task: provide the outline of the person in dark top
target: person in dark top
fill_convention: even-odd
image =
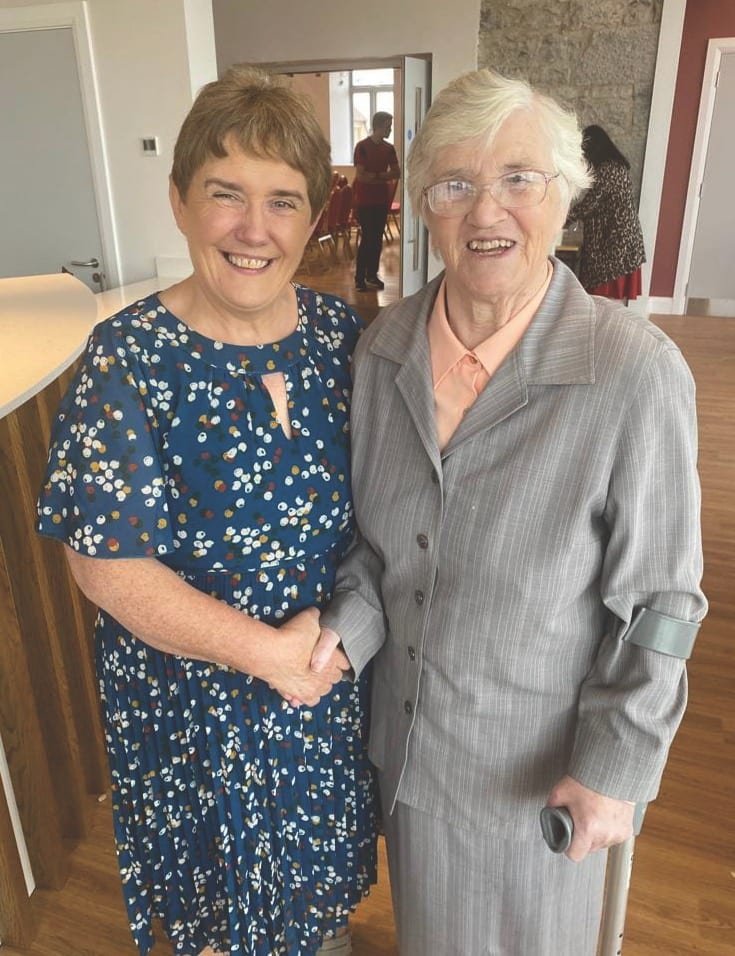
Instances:
[[[386,112],[376,112],[372,119],[372,134],[356,144],[354,155],[356,173],[354,182],[356,211],[361,230],[360,240],[357,252],[355,280],[357,291],[367,291],[368,287],[383,290],[384,284],[378,275],[378,270],[382,247],[382,239],[395,183],[401,174],[394,146],[386,141],[392,130],[392,115]]]
[[[585,230],[580,260],[579,279],[587,292],[615,299],[631,300],[641,293],[641,264],[646,260],[641,228],[636,209],[629,172],[630,164],[601,126],[589,125],[583,131],[583,151],[594,177],[593,186],[572,206],[567,222],[581,221]]]

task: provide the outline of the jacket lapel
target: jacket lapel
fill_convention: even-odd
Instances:
[[[424,447],[435,468],[441,471],[441,461],[437,442],[434,401],[430,355],[426,328],[428,319],[443,276],[439,276],[417,293],[385,310],[381,318],[381,328],[371,345],[372,352],[390,360],[398,366],[395,378],[396,387],[403,398],[408,412]]]
[[[591,299],[579,284],[571,271],[556,259],[552,259],[554,270],[549,288],[531,324],[519,343],[496,372],[470,409],[443,452],[444,458],[466,441],[491,428],[521,409],[528,403],[529,387],[540,385],[590,384],[594,382],[594,308]]]
[[[554,270],[549,289],[523,338],[497,371],[471,408],[440,456],[437,444],[431,365],[426,325],[443,277],[439,275],[417,293],[386,309],[380,318],[380,327],[370,345],[370,351],[397,364],[395,382],[424,447],[436,468],[440,471],[440,461],[463,443],[488,430],[520,410],[528,403],[529,387],[540,385],[592,384],[594,380],[594,305],[569,268],[552,257]]]

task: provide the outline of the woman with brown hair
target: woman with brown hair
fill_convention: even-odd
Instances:
[[[348,661],[336,647],[327,649],[328,666],[317,675],[308,663],[320,637],[318,607],[329,599],[337,565],[353,538],[348,432],[351,355],[360,321],[345,303],[292,283],[307,241],[327,199],[331,177],[329,147],[307,102],[262,72],[237,67],[202,89],[181,129],[175,149],[170,190],[175,220],[188,242],[194,273],[182,282],[129,306],[94,329],[81,368],[60,409],[39,506],[41,532],[62,540],[77,584],[100,609],[96,627],[96,656],[111,771],[115,835],[129,922],[140,956],[153,947],[152,920],[160,920],[177,956],[207,953],[261,956],[350,952],[347,917],[375,880],[375,814],[372,771],[365,750],[366,682],[342,680]]]

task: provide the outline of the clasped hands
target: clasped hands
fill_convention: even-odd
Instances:
[[[274,642],[276,655],[268,682],[271,687],[278,691],[291,706],[313,706],[351,671],[350,662],[339,646],[341,638],[329,628],[322,628],[319,622],[320,614],[316,608],[309,608],[297,614],[278,629],[277,638]]]

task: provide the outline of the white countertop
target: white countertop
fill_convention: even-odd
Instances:
[[[167,287],[177,280],[155,277],[94,295],[90,289],[73,276],[66,274],[0,279],[0,419],[38,393],[64,371],[81,353],[91,330],[96,323],[118,311],[130,302]]]

